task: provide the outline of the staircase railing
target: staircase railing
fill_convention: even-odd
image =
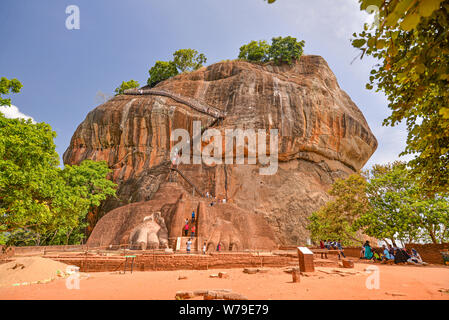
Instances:
[[[186,105],[198,111],[209,115],[215,118],[224,118],[226,115],[226,113],[219,109],[213,106],[207,105],[206,103],[197,101],[187,97],[183,97],[175,93],[164,90],[158,89],[129,89],[125,90],[125,94],[134,95],[156,95],[168,97],[178,102]]]
[[[205,197],[204,193],[201,192],[192,181],[183,174],[179,169],[172,167],[171,166],[170,170],[177,172],[184,180],[188,182],[191,187],[202,197],[204,198]]]

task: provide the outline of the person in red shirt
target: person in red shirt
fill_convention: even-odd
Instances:
[[[192,226],[191,231],[191,237],[193,238],[195,236],[195,232],[196,230],[195,226]]]

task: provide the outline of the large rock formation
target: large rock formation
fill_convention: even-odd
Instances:
[[[260,65],[241,61],[221,62],[190,73],[182,74],[158,84],[156,89],[173,95],[151,94],[127,94],[118,96],[91,111],[77,129],[64,156],[65,164],[76,164],[85,159],[106,160],[113,171],[113,180],[119,184],[117,199],[109,199],[101,208],[102,214],[112,211],[102,218],[89,240],[98,243],[101,236],[109,238],[102,245],[129,241],[131,231],[143,222],[143,218],[159,211],[167,224],[169,238],[181,235],[182,222],[173,225],[168,221],[182,220],[189,216],[190,207],[185,213],[178,210],[180,198],[188,199],[198,211],[201,202],[207,208],[207,200],[182,193],[192,193],[194,184],[197,191],[228,199],[227,203],[214,208],[213,217],[199,221],[198,230],[205,238],[215,237],[212,233],[223,234],[223,238],[241,248],[264,246],[271,247],[274,243],[297,244],[306,242],[308,235],[306,228],[308,216],[328,200],[327,190],[336,178],[344,177],[360,169],[376,149],[377,143],[363,115],[345,92],[341,90],[334,75],[323,58],[319,56],[303,56],[297,64],[276,66],[271,64]],[[183,164],[178,168],[187,180],[174,172],[170,173],[170,150],[174,143],[169,141],[173,129],[184,128],[193,136],[193,124],[195,120],[201,121],[203,128],[211,127],[223,131],[228,128],[279,129],[279,167],[275,175],[259,175],[260,164],[228,165]],[[212,113],[204,112],[189,102],[220,111],[227,116],[218,121]],[[142,212],[137,218],[123,213],[131,206],[138,206]],[[181,191],[163,187],[169,179],[175,179]],[[255,225],[248,235],[240,225],[245,223]],[[221,224],[221,232],[212,231],[210,224]]]

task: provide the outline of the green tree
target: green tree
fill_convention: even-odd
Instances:
[[[416,239],[418,229],[417,222],[413,213],[413,200],[414,187],[413,182],[408,175],[406,164],[398,162],[392,164],[382,165],[374,165],[369,174],[369,182],[367,186],[367,194],[371,208],[355,222],[355,227],[362,230],[366,234],[377,239],[390,240],[394,245],[396,239],[406,240],[407,239]]]
[[[16,79],[9,80],[5,77],[1,77],[0,82],[0,106],[10,106],[11,104],[11,99],[6,99],[2,98],[2,95],[7,95],[11,93],[9,92],[15,93],[19,93],[23,85],[22,86],[21,82]]]
[[[276,37],[272,39],[272,43],[269,49],[268,54],[269,58],[278,64],[282,63],[286,63],[290,64],[294,61],[299,59],[303,53],[303,48],[306,43],[302,40],[298,42],[296,38],[289,36],[285,37]]]
[[[326,239],[341,239],[347,242],[356,241],[363,234],[395,244],[399,239],[404,243],[421,242],[443,243],[449,241],[449,206],[448,197],[440,194],[429,196],[418,182],[419,178],[408,168],[406,163],[397,162],[386,165],[375,165],[362,176],[355,173],[344,180],[336,180],[329,193],[334,198],[309,217],[310,223],[308,228],[311,232],[313,240]]]
[[[421,178],[420,182],[428,192],[435,194],[449,191],[449,108],[447,103],[449,96],[449,0],[407,0],[401,1],[359,0],[363,11],[373,4],[379,8],[379,27],[372,30],[365,26],[365,30],[358,34],[354,33],[353,46],[361,49],[361,59],[365,54],[380,60],[372,70],[367,88],[383,92],[387,96],[392,114],[384,121],[384,125],[392,126],[404,121],[408,129],[407,145],[403,153],[417,155],[410,163],[413,171]]]
[[[0,114],[0,224],[1,242],[6,240],[11,244],[38,244],[71,243],[80,242],[84,228],[82,224],[88,212],[107,196],[112,195],[114,186],[106,177],[109,170],[105,163],[93,163],[89,161],[78,166],[68,166],[63,169],[59,168],[59,157],[55,150],[54,137],[55,133],[48,124],[42,123],[33,124],[30,120],[8,119]]]
[[[156,61],[155,65],[149,70],[149,73],[150,77],[149,77],[147,82],[149,86],[153,87],[160,82],[177,75],[178,73],[177,67],[173,61],[166,62],[164,61]]]
[[[123,81],[120,86],[115,89],[115,95],[119,95],[123,94],[125,90],[135,88],[141,87],[140,86],[138,82],[139,81],[132,80],[126,81],[128,82]]]
[[[50,209],[51,200],[54,196],[54,184],[58,176],[56,169],[59,163],[53,140],[55,136],[49,125],[44,123],[32,124],[30,120],[7,119],[0,113],[0,218],[2,231],[11,231],[19,228],[26,229],[37,228],[52,220],[54,216]]]
[[[260,61],[261,62],[265,62],[269,60],[268,54],[270,47],[270,46],[266,41],[262,40],[260,41],[252,41],[248,44],[244,45],[240,48],[240,52],[238,58],[254,62]]]
[[[191,49],[181,49],[176,51],[173,55],[173,62],[181,73],[189,71],[193,71],[203,67],[203,64],[206,63],[207,59],[204,54],[200,54],[197,50]]]
[[[337,179],[328,193],[334,198],[309,217],[310,222],[308,229],[311,233],[311,238],[316,242],[323,239],[328,239],[341,240],[346,243],[351,244],[361,242],[357,229],[353,228],[354,222],[370,209],[370,207],[366,193],[366,180],[361,174],[352,174],[346,179]]]
[[[395,240],[400,240],[405,243],[423,241],[436,243],[448,240],[447,233],[449,226],[447,219],[449,212],[449,204],[446,198],[440,195],[429,196],[417,182],[419,178],[409,169],[406,163],[400,162],[395,162],[391,164],[373,166],[368,175],[367,194],[371,209],[361,216],[354,224],[355,228],[361,230],[368,235],[380,239],[388,240],[395,244]]]

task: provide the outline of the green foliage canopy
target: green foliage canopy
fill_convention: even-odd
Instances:
[[[156,61],[155,65],[149,70],[149,74],[150,76],[148,79],[147,83],[152,87],[156,85],[158,83],[165,80],[178,74],[178,71],[174,62],[170,61],[169,62],[163,61]]]
[[[299,59],[303,53],[303,48],[306,43],[302,40],[298,42],[296,38],[289,36],[285,37],[277,37],[272,39],[272,43],[270,47],[268,52],[269,58],[279,64],[284,62],[290,64],[294,61]]]
[[[238,58],[254,62],[261,61],[261,62],[265,62],[269,60],[268,54],[270,46],[266,41],[262,40],[258,41],[252,41],[248,44],[244,45],[240,48],[240,52]]]
[[[300,58],[303,53],[304,41],[299,41],[295,38],[290,36],[285,37],[278,37],[272,38],[272,43],[270,46],[265,40],[257,41],[253,41],[241,47],[238,58],[253,62],[262,62],[273,61],[278,64],[285,63],[290,64]]]
[[[2,241],[6,241],[10,244],[30,244],[29,241],[35,244],[56,244],[79,243],[83,237],[84,220],[89,211],[107,197],[115,194],[115,184],[105,178],[109,170],[105,162],[84,161],[78,166],[67,166],[63,169],[58,167],[59,163],[53,140],[55,133],[48,124],[42,123],[33,124],[30,120],[26,121],[22,119],[8,119],[0,114],[0,232]]]
[[[16,79],[9,80],[5,77],[1,77],[0,80],[0,106],[10,106],[11,104],[11,99],[6,99],[2,98],[2,95],[7,95],[11,93],[9,92],[15,93],[19,93],[23,85],[22,86],[21,82]]]
[[[419,183],[419,179],[403,162],[394,162],[393,164],[377,165],[363,175],[353,174],[345,180],[336,180],[329,193],[334,198],[320,209],[311,215],[309,229],[314,240],[325,239],[341,239],[347,242],[357,239],[362,233],[371,237],[391,241],[394,245],[396,239],[406,243],[416,242],[420,241],[425,242],[440,243],[449,241],[449,201],[447,195],[441,194],[429,195],[423,191]]]
[[[191,49],[181,49],[176,51],[173,55],[174,58],[173,61],[177,68],[181,73],[196,70],[202,67],[204,63],[206,63],[207,59],[204,54],[200,54],[197,50]]]
[[[386,94],[392,114],[384,121],[384,125],[393,126],[404,120],[408,129],[407,146],[403,153],[417,155],[409,164],[418,176],[427,193],[446,193],[449,189],[449,23],[449,0],[407,0],[399,1],[359,0],[362,10],[373,4],[379,8],[379,28],[371,30],[365,25],[365,30],[358,34],[354,33],[353,46],[361,49],[361,57],[368,55],[379,60],[379,64],[372,69],[367,89],[371,89],[375,87]]]
[[[353,227],[354,223],[360,216],[368,211],[370,207],[366,193],[366,179],[359,174],[352,174],[346,179],[337,179],[328,194],[334,198],[309,217],[310,223],[307,230],[311,231],[312,240],[316,242],[327,239],[340,240],[347,244],[359,243],[358,235]]]
[[[408,243],[420,241],[439,243],[449,240],[448,236],[449,226],[447,218],[449,214],[449,203],[447,197],[436,195],[429,196],[423,191],[417,182],[418,178],[403,162],[395,162],[387,165],[375,165],[367,174],[368,181],[367,188],[367,195],[370,203],[371,209],[362,215],[354,224],[354,228],[361,230],[368,235],[380,239],[389,239],[394,243],[395,239],[399,239],[403,242]]]
[[[123,81],[120,86],[115,89],[115,95],[119,95],[123,94],[125,90],[135,88],[141,87],[140,86],[138,82],[139,81],[132,80],[132,79],[128,81],[127,82]]]
[[[149,70],[150,77],[149,77],[147,82],[149,86],[154,87],[158,83],[167,79],[174,76],[178,75],[180,70],[181,73],[196,70],[202,67],[207,60],[204,54],[200,53],[193,49],[181,49],[176,51],[173,55],[174,59],[173,61],[156,61],[155,65]]]

